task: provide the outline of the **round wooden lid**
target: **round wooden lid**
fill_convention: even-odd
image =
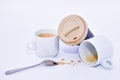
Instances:
[[[87,35],[88,29],[88,28],[85,21],[83,20],[84,19],[79,16],[75,15],[71,15],[67,17],[63,19],[64,20],[60,23],[58,31],[58,34],[60,38],[63,42],[67,44],[72,45],[80,44],[80,42],[84,40]]]

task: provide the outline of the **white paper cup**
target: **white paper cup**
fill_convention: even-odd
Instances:
[[[71,53],[74,54],[79,53],[79,46],[77,45],[71,46],[66,44],[60,40],[59,41],[59,46],[60,50],[67,53]]]
[[[69,45],[65,43],[61,40],[59,40],[60,50],[61,50],[67,53],[74,53],[72,54],[76,53],[74,54],[79,53],[79,45],[81,44],[75,45],[71,46],[73,45]],[[86,37],[85,40],[89,39],[95,36],[93,34],[90,30],[91,29],[88,29],[88,32]]]

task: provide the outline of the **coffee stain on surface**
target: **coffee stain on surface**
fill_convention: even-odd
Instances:
[[[69,61],[72,63],[75,61],[73,60]]]
[[[60,61],[57,63],[60,65],[64,65],[68,63],[61,61]]]
[[[82,61],[79,60],[76,62],[80,63]]]
[[[82,62],[80,60],[76,60],[75,62],[75,60],[65,61],[65,59],[63,58],[58,61],[58,65],[66,65],[66,64],[75,66],[76,64]]]

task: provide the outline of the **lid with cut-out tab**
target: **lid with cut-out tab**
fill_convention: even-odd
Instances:
[[[75,15],[71,15],[67,17],[63,19],[64,20],[60,23],[58,31],[58,34],[61,40],[65,43],[69,45],[75,45],[80,44],[80,42],[84,40],[86,38],[88,30],[88,28],[86,22],[83,20],[84,19],[79,16]]]

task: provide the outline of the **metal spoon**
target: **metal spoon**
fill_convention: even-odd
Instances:
[[[15,69],[9,70],[5,72],[5,75],[8,75],[18,72],[28,69],[42,65],[49,66],[53,66],[58,65],[58,63],[52,60],[45,60],[40,63],[30,66],[22,68]]]

